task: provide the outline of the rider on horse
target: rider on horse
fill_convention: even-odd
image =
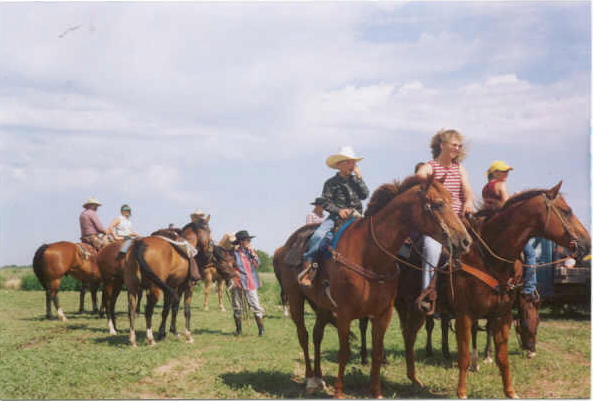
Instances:
[[[362,216],[362,201],[368,197],[369,191],[363,179],[356,163],[364,158],[355,156],[353,149],[348,146],[343,146],[338,153],[328,157],[325,164],[329,167],[340,171],[325,182],[321,197],[323,208],[330,213],[313,234],[310,240],[309,249],[303,254],[303,269],[299,276],[299,284],[305,288],[311,286],[319,268],[319,264],[313,262],[325,248],[333,237],[332,229],[338,227],[352,216]]]
[[[91,196],[82,206],[86,209],[81,214],[79,218],[81,233],[81,241],[90,245],[99,250],[104,244],[103,240],[99,237],[99,234],[106,234],[106,231],[100,221],[96,211],[101,205],[97,199]]]

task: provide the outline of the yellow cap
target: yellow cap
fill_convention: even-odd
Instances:
[[[490,174],[495,172],[498,171],[504,172],[508,171],[513,170],[513,167],[509,166],[506,162],[498,160],[495,160],[490,166],[486,174]]]

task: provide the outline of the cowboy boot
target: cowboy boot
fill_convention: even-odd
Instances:
[[[236,327],[236,330],[235,335],[238,336],[242,334],[242,320],[241,316],[234,316],[235,323]]]
[[[255,320],[257,324],[258,328],[258,334],[259,336],[263,336],[264,334],[264,328],[263,321],[263,317],[259,317],[255,315]]]
[[[299,274],[298,279],[300,286],[304,288],[308,288],[312,287],[315,278],[317,274],[318,264],[313,262],[305,261],[303,264],[304,267],[302,272]]]
[[[416,300],[416,304],[418,309],[422,312],[429,316],[434,314],[436,307],[437,290],[436,285],[436,281],[437,275],[435,274],[427,288],[422,291],[420,295]]]

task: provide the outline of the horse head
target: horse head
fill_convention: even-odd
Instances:
[[[528,358],[533,358],[536,354],[536,339],[539,322],[539,315],[538,311],[540,306],[541,300],[538,294],[536,297],[520,295],[517,298],[517,307],[519,315],[515,322],[515,329],[522,349],[527,351]]]
[[[213,252],[214,261],[214,265],[217,271],[225,281],[227,281],[239,275],[235,268],[235,258],[233,250],[228,250],[222,247],[223,246],[214,245]]]
[[[211,236],[211,231],[209,225],[210,216],[188,223],[182,230],[183,236],[189,240],[195,243],[195,247],[198,249],[199,253],[203,255],[207,261],[212,261],[213,255],[214,243]]]
[[[463,223],[452,208],[452,199],[450,194],[443,185],[436,181],[431,176],[427,179],[420,182],[417,194],[419,198],[419,212],[413,214],[419,216],[416,223],[422,233],[431,236],[450,250],[452,255],[459,255],[468,252],[472,241]]]

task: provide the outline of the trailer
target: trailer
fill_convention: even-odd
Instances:
[[[542,305],[547,305],[563,307],[578,306],[583,306],[588,309],[591,302],[591,266],[590,261],[577,264],[572,267],[567,267],[565,263],[558,263],[537,268],[537,289],[542,300]],[[537,264],[545,264],[562,258],[562,254],[555,251],[555,245],[552,241],[541,238],[536,238],[534,242],[536,253]]]

